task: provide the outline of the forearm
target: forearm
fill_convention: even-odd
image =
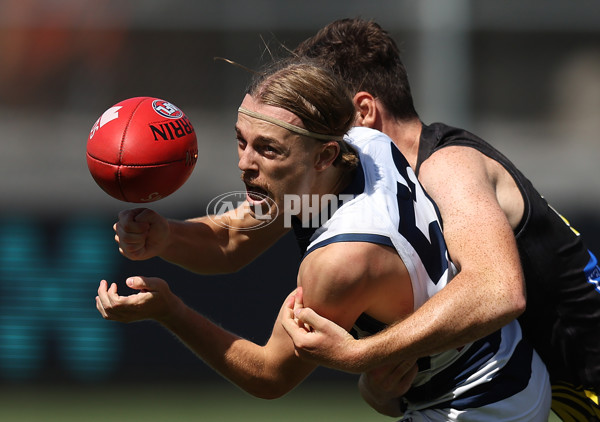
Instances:
[[[165,247],[159,255],[163,259],[199,274],[210,274],[233,273],[247,265],[268,249],[288,231],[280,224],[276,223],[254,230],[250,230],[243,224],[252,224],[247,216],[243,221],[232,220],[229,216],[221,216],[219,225],[209,217],[201,217],[183,221],[169,220],[169,235]]]
[[[173,333],[193,352],[215,370],[249,393],[262,398],[273,398],[281,396],[297,385],[315,367],[300,361],[294,354],[293,344],[280,326],[281,313],[269,340],[264,347],[241,338],[218,326],[189,307],[177,296],[173,294],[166,282],[160,278],[135,276],[127,278],[127,286],[138,292],[127,296],[119,295],[116,282],[109,285],[105,279],[100,282],[96,299],[96,307],[105,319],[123,322],[153,320],[158,322]]]
[[[382,365],[405,360],[411,360],[459,347],[483,337],[497,330],[517,317],[524,308],[514,297],[507,295],[506,291],[489,282],[483,283],[476,288],[472,287],[472,274],[458,274],[448,285],[407,318],[389,327],[379,334],[356,341],[354,352],[355,368],[362,372]]]
[[[286,386],[282,385],[283,377],[278,378],[271,376],[278,371],[271,371],[265,352],[265,348],[244,339],[220,327],[187,306],[183,305],[177,313],[159,322],[178,337],[185,345],[208,365],[224,377],[245,391],[257,397],[267,399],[279,397],[289,390]]]
[[[169,234],[165,247],[159,256],[167,261],[199,274],[209,274],[230,273],[237,270],[235,261],[228,259],[227,248],[229,240],[227,230],[223,228],[215,228],[206,217],[182,221],[174,220],[168,220]]]

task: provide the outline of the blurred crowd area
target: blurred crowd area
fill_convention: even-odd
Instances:
[[[132,96],[154,96],[173,102],[189,116],[198,133],[199,159],[190,180],[174,195],[151,205],[166,216],[182,218],[203,214],[208,201],[221,193],[240,189],[233,125],[250,72],[216,58],[229,59],[254,70],[274,57],[280,57],[329,22],[346,17],[372,18],[393,34],[401,49],[412,85],[416,107],[425,123],[439,121],[469,129],[496,146],[518,165],[548,199],[588,236],[589,243],[599,251],[600,240],[598,159],[600,155],[600,3],[595,0],[573,2],[568,0],[418,0],[381,0],[374,2],[343,0],[289,2],[277,0],[225,0],[218,2],[186,0],[0,0],[0,283],[0,380],[134,377],[153,380],[156,376],[192,378],[210,372],[171,336],[153,324],[115,325],[99,319],[92,300],[101,277],[121,281],[130,274],[155,275],[178,281],[175,290],[229,328],[258,340],[265,338],[283,296],[292,289],[298,258],[293,239],[286,238],[280,247],[234,277],[203,278],[188,274],[161,261],[132,263],[119,256],[112,241],[112,224],[119,210],[132,206],[108,197],[94,183],[86,167],[85,152],[88,133],[97,118],[111,105]],[[261,264],[271,266],[266,276]]]
[[[120,206],[95,187],[83,160],[89,128],[103,111],[122,99],[134,96],[155,96],[172,102],[188,113],[198,132],[200,156],[195,173],[185,187],[161,206],[170,211],[239,187],[232,133],[236,109],[250,74],[215,57],[227,58],[253,70],[274,57],[280,57],[325,24],[342,17],[373,19],[390,31],[402,49],[418,111],[426,124],[435,121],[466,127],[498,147],[514,160],[558,208],[577,211],[595,209],[599,204],[600,179],[595,176],[599,148],[600,112],[600,3],[594,1],[540,0],[527,2],[482,0],[414,1],[388,0],[366,5],[356,0],[294,3],[273,0],[202,2],[186,0],[0,0],[0,191],[5,209],[63,213],[66,207],[112,211]]]

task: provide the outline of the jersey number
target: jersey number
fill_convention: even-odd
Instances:
[[[408,240],[418,254],[430,278],[434,284],[437,284],[448,268],[447,251],[438,219],[429,215],[428,236],[417,226],[415,204],[417,204],[417,187],[411,180],[408,175],[407,169],[409,165],[394,144],[391,144],[393,158],[397,169],[400,175],[406,182],[408,186],[398,182],[397,185],[397,198],[400,217],[398,232]],[[421,197],[428,201],[430,200],[424,195]]]

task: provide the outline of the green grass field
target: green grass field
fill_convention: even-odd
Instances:
[[[395,420],[378,414],[362,401],[354,383],[307,383],[280,399],[269,401],[257,399],[226,383],[202,384],[162,384],[149,382],[143,385],[111,386],[46,386],[42,387],[10,386],[5,385],[0,388],[0,421],[5,422],[138,422],[237,421],[251,422],[255,421],[316,422],[391,421]]]

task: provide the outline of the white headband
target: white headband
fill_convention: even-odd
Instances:
[[[242,113],[257,119],[263,120],[286,129],[292,132],[302,135],[315,138],[321,140],[329,141],[330,140],[339,141],[343,141],[343,136],[321,134],[313,132],[301,127],[297,126],[276,118],[257,112],[251,111],[240,106],[238,110],[241,114]]]

